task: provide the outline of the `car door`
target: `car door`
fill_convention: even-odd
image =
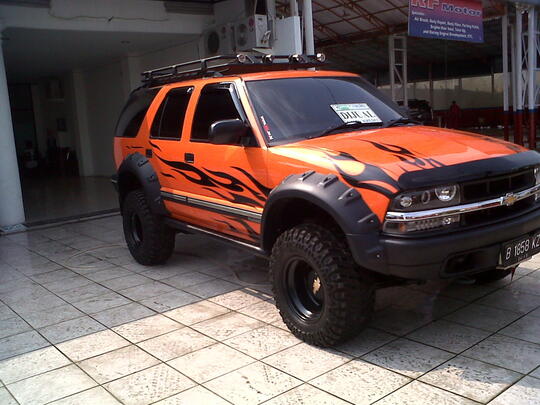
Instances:
[[[252,242],[258,242],[260,230],[260,220],[264,204],[270,190],[266,186],[266,150],[261,148],[250,128],[247,136],[238,144],[222,145],[213,144],[209,138],[209,131],[212,124],[218,121],[232,119],[239,119],[249,124],[236,88],[233,82],[209,83],[194,91],[197,102],[191,122],[187,122],[186,134],[190,134],[189,139],[185,137],[182,141],[182,163],[177,165],[176,172],[182,177],[181,190],[177,190],[179,199],[185,199],[191,209],[191,223],[207,229]]]
[[[177,173],[175,167],[179,163],[182,152],[181,143],[187,135],[184,129],[189,105],[193,95],[194,86],[185,86],[172,88],[156,99],[158,106],[150,126],[149,135],[149,143],[152,151],[150,159],[159,179],[163,196],[176,193],[182,188],[182,176]],[[190,208],[186,205],[179,205],[165,198],[165,204],[167,208],[176,219],[185,221],[191,219]]]

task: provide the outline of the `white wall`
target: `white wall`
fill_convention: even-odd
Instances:
[[[191,41],[172,47],[143,55],[140,58],[139,64],[142,71],[158,68],[160,67],[193,60],[199,59],[199,51],[198,47],[199,39],[196,38]]]
[[[66,102],[57,105],[43,102],[47,109],[48,120],[46,125],[50,127],[58,114],[54,109],[62,105],[62,114],[68,117],[68,128],[74,128],[73,148],[78,150],[79,162],[91,160],[91,164],[80,168],[83,175],[102,176],[111,176],[115,171],[113,156],[113,142],[114,130],[120,113],[126,101],[130,91],[141,84],[138,78],[141,71],[199,58],[197,40],[187,43],[143,55],[138,57],[132,56],[97,68],[85,70],[81,72],[85,89],[73,91],[73,83],[67,82],[66,87]],[[76,104],[79,100],[72,97],[84,97],[84,102],[80,104],[82,108],[78,115],[86,114],[86,117],[77,116]],[[78,139],[79,135],[86,139]],[[139,70],[134,73],[133,69]]]
[[[433,91],[434,101],[432,107],[436,110],[441,110],[448,109],[452,101],[456,100],[457,104],[462,108],[481,108],[498,107],[502,106],[503,101],[502,86],[502,74],[495,74],[494,81],[494,87],[492,90],[491,76],[472,77],[459,79],[437,80],[433,82]],[[429,81],[423,81],[425,82],[409,83],[408,88],[408,99],[418,99],[429,100]],[[380,89],[390,96],[390,85],[380,86]]]
[[[5,4],[0,4],[0,12],[5,27],[86,31],[100,31],[174,33],[185,34],[198,34],[213,20],[213,16],[204,14],[171,13],[167,12],[163,1],[135,0],[51,0],[50,7],[29,7],[24,2]]]

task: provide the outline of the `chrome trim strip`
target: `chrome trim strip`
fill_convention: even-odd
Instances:
[[[180,195],[172,193],[162,191],[161,194],[163,197],[178,201],[183,202],[187,202],[187,197]]]
[[[388,223],[404,222],[408,221],[432,219],[444,216],[466,213],[503,206],[511,206],[516,202],[532,196],[540,191],[540,183],[528,189],[514,193],[507,193],[506,195],[496,198],[488,200],[472,203],[448,207],[436,209],[410,212],[387,212],[385,219]]]
[[[202,208],[206,208],[225,213],[245,217],[250,220],[257,222],[260,222],[262,218],[262,214],[260,213],[247,210],[239,208],[232,207],[225,205],[202,200],[174,193],[166,192],[162,191],[161,193],[164,198],[167,198],[175,201]]]
[[[229,237],[222,234],[216,233],[203,228],[197,227],[192,225],[186,224],[186,228],[187,228],[196,232],[202,233],[222,239],[224,239],[232,243],[237,244],[254,251],[259,254],[265,253],[260,247]]]

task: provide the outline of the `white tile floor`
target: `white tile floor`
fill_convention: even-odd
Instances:
[[[0,404],[227,404],[347,404],[488,404],[501,405],[540,404],[540,256],[520,266],[514,278],[481,287],[433,281],[421,286],[391,288],[378,292],[375,318],[365,331],[348,343],[332,349],[315,348],[298,341],[284,326],[269,294],[264,261],[203,237],[179,235],[175,254],[167,265],[149,268],[135,264],[124,245],[119,216],[111,217],[0,237]]]

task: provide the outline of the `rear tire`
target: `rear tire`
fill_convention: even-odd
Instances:
[[[334,346],[355,336],[365,326],[373,311],[375,292],[374,283],[361,276],[344,241],[337,238],[334,233],[323,227],[315,224],[304,224],[295,227],[281,234],[273,247],[270,262],[270,273],[276,305],[284,322],[294,335],[305,342],[322,347]]]
[[[175,236],[175,232],[164,224],[162,218],[152,213],[149,206],[144,193],[142,190],[136,190],[129,193],[124,200],[122,212],[124,233],[126,242],[133,257],[138,263],[149,266],[163,264],[170,258],[174,249]]]
[[[492,269],[481,273],[479,273],[473,276],[476,280],[476,284],[485,284],[497,281],[502,279],[506,277],[512,273],[513,269]]]

